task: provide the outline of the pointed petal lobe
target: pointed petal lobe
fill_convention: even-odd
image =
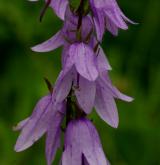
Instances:
[[[23,128],[28,122],[30,118],[29,117],[25,119],[18,123],[17,126],[13,127],[13,130],[16,131],[22,130]]]
[[[98,52],[97,57],[97,67],[99,72],[107,71],[112,69],[106,56],[102,48],[102,47],[99,46],[98,50],[96,51]]]
[[[31,51],[40,52],[47,52],[52,51],[57,48],[63,45],[64,41],[63,36],[61,31],[60,31],[53,36],[53,37],[46,41],[31,48],[33,50]]]
[[[26,149],[32,145],[46,132],[47,127],[48,123],[48,119],[50,114],[48,114],[51,108],[51,106],[50,102],[51,98],[50,96],[45,96],[47,97],[44,97],[38,102],[32,115],[27,123],[23,128],[21,133],[17,141],[15,146],[15,150],[18,152],[22,151]]]
[[[64,20],[66,9],[68,4],[68,0],[51,0],[51,4],[50,5],[54,10],[58,17],[62,19],[63,20]]]
[[[97,112],[101,118],[111,126],[115,128],[119,127],[118,126],[119,121],[117,109],[116,104],[112,95],[108,89],[108,91],[104,90],[102,86],[98,85],[97,86],[95,102],[95,107]]]

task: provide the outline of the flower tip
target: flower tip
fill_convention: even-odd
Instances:
[[[134,98],[130,97],[129,103],[130,102],[134,101]]]
[[[16,152],[20,152],[24,150],[16,144],[14,148],[14,149]]]
[[[118,122],[114,122],[111,126],[116,129],[117,129],[119,125],[119,120]]]
[[[119,119],[118,118],[114,120],[113,120],[109,122],[110,121],[106,122],[113,128],[117,129],[119,125]]]
[[[134,98],[127,96],[126,100],[127,102],[131,102],[134,101]]]
[[[42,44],[31,47],[31,50],[34,52],[43,53],[44,52],[48,52],[50,51],[46,49],[41,46],[41,45]]]
[[[31,142],[32,141],[26,142],[25,142],[22,140],[18,139],[14,147],[14,150],[17,152],[21,152],[27,149],[31,146],[32,146],[34,142],[33,141]]]
[[[18,131],[22,130],[25,125],[26,125],[30,118],[29,117],[25,119],[20,122],[16,125],[12,127],[13,132],[14,131]]]
[[[42,50],[40,51],[38,47],[37,49],[37,46],[33,46],[35,47],[31,47],[31,49],[33,52],[42,52]]]
[[[132,21],[130,22],[134,25],[139,25],[140,23]]]
[[[32,47],[31,46],[31,50],[34,52],[42,53],[51,51],[44,48],[39,45],[37,45]]]
[[[112,119],[108,120],[102,119],[111,127],[117,129],[119,125],[119,119],[118,118],[114,120]]]
[[[131,102],[135,99],[131,97],[123,94],[121,92],[119,99],[120,99],[127,102]]]
[[[14,148],[15,151],[17,152],[21,152],[27,149],[29,146],[25,145],[21,145],[17,143],[16,144]]]
[[[112,69],[111,65],[108,65],[108,70],[111,71]]]

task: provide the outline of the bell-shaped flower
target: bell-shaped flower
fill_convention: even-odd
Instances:
[[[54,92],[52,96],[52,100],[57,104],[59,104],[59,102],[61,102],[67,99],[67,97],[71,90],[73,90],[77,100],[80,107],[85,113],[89,114],[92,110],[94,104],[96,88],[95,83],[84,78],[78,74],[74,66],[72,69],[67,72],[63,71],[62,70],[55,84]],[[79,78],[79,82],[78,80]],[[87,92],[87,96],[86,94]]]
[[[108,160],[106,159],[100,140],[99,136],[96,129],[93,125],[92,122],[85,118],[81,118],[81,119],[74,120],[72,121],[68,124],[65,136],[65,142],[64,151],[62,157],[62,165],[108,165],[110,164]]]
[[[127,22],[134,24],[134,22],[127,18],[123,13],[119,7],[116,1],[117,0],[90,0],[90,4],[93,15],[93,19],[95,26],[96,31],[98,40],[101,41],[104,33],[106,29],[112,33],[113,35],[117,35],[118,33],[118,29],[122,29],[124,30],[128,29],[128,27],[126,23]]]
[[[52,96],[51,95],[47,95],[41,99],[40,100],[35,107],[35,108],[31,116],[24,120],[19,123],[15,128],[15,130],[21,130],[21,132],[16,143],[15,147],[15,151],[19,152],[24,150],[30,147],[31,146],[46,133],[47,133],[46,147],[46,156],[49,163],[53,158],[55,154],[58,147],[59,147],[60,133],[61,128],[60,128],[62,120],[64,116],[65,110],[65,102],[64,102],[55,106],[57,107],[53,106],[52,100]]]
[[[83,52],[83,48],[84,44],[80,43],[82,44],[77,52],[77,45],[71,46],[70,46],[73,52],[69,56],[68,53],[71,50],[66,48],[64,54],[65,59],[64,60],[64,64],[63,69],[59,77],[55,86],[55,91],[53,95],[54,97],[53,96],[54,101],[60,101],[60,102],[66,99],[72,88],[73,90],[77,100],[77,102],[80,108],[87,114],[91,113],[91,112],[94,106],[95,107],[97,112],[101,118],[105,121],[111,126],[116,128],[118,126],[118,122],[119,122],[117,109],[115,101],[115,99],[118,99],[129,102],[133,100],[132,98],[123,94],[114,86],[113,86],[108,74],[108,72],[111,68],[111,67],[104,53],[102,48],[99,46],[99,48],[95,54],[94,55],[95,61],[94,65],[98,73],[98,77],[93,81],[89,81],[91,76],[85,77],[85,74],[82,74],[84,70],[83,68],[87,68],[85,71],[88,71],[85,73],[89,73],[88,70],[87,58],[84,62],[85,67],[84,65],[80,71],[76,68],[76,64],[74,61],[76,56],[77,58],[77,53]],[[78,59],[77,62],[81,63],[81,59]],[[80,55],[83,56],[83,54]],[[56,97],[54,95],[55,93]]]
[[[32,48],[33,51],[38,52],[47,52],[52,51],[59,47],[63,46],[66,47],[66,45],[70,45],[78,41],[77,36],[77,31],[78,19],[79,17],[70,11],[69,7],[67,7],[65,15],[65,19],[64,23],[63,28],[52,37],[48,40],[44,42],[33,47]],[[93,26],[90,17],[86,16],[84,16],[82,20],[82,24],[80,33],[81,41],[83,41],[85,42],[90,39],[91,32],[93,32]]]
[[[112,127],[117,128],[118,126],[119,120],[117,108],[116,104],[115,99],[119,99],[125,101],[130,102],[134,99],[130,97],[123,94],[114,86],[113,86],[111,81],[109,78],[108,72],[104,72],[100,74],[96,81],[90,81],[83,77],[77,74],[74,67],[67,73],[63,72],[61,73],[62,77],[60,77],[59,86],[60,87],[57,93],[58,94],[57,96],[59,97],[53,97],[53,99],[62,100],[67,98],[67,96],[71,90],[71,87],[73,90],[77,100],[77,102],[80,108],[87,114],[91,113],[91,112],[94,106],[96,110],[96,111],[101,118]]]

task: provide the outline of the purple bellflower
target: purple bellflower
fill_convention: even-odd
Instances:
[[[46,154],[47,164],[51,165],[53,161],[58,148],[63,147],[63,151],[60,165],[109,165],[110,163],[105,157],[100,140],[99,136],[91,121],[86,116],[91,113],[93,108],[95,108],[98,115],[107,123],[112,127],[117,128],[119,121],[118,113],[115,99],[119,99],[124,101],[131,102],[132,98],[121,93],[112,83],[109,76],[109,71],[112,69],[106,56],[100,44],[106,28],[113,34],[118,35],[118,29],[127,29],[128,27],[125,21],[132,23],[122,12],[115,0],[81,0],[77,7],[73,7],[70,0],[46,0],[44,9],[42,10],[41,19],[49,5],[52,8],[56,14],[63,22],[63,27],[52,37],[46,41],[33,47],[32,50],[36,52],[47,52],[52,51],[59,47],[63,47],[61,58],[62,60],[62,69],[54,85],[54,89],[47,79],[46,81],[50,91],[48,95],[42,98],[37,104],[31,116],[20,122],[14,129],[22,131],[16,143],[15,148],[17,152],[23,151],[31,146],[46,133]],[[64,132],[64,146],[61,146],[61,133]],[[65,119],[67,125],[62,129],[62,124]],[[39,0],[31,0],[35,2]]]
[[[92,11],[93,15],[93,19],[96,30],[98,40],[101,41],[104,33],[106,29],[112,33],[114,35],[118,35],[118,29],[122,29],[124,30],[128,29],[128,27],[126,23],[127,22],[134,24],[136,24],[135,23],[126,17],[121,10],[118,5],[116,1],[117,0],[90,0],[90,4]]]
[[[90,120],[83,118],[79,118],[81,119],[71,121],[68,125],[67,128],[65,136],[65,140],[64,151],[62,157],[62,165],[109,165],[109,163],[107,159],[106,159],[103,151],[102,146],[100,142],[99,136],[95,128]]]
[[[58,147],[60,147],[60,141],[61,123],[64,117],[65,113],[65,102],[62,103],[56,106],[53,106],[51,95],[50,95],[43,97],[37,104],[31,116],[24,120],[19,123],[14,129],[15,130],[20,130],[21,132],[20,136],[19,137],[15,146],[15,150],[18,152],[22,151],[30,147],[31,146],[40,138],[46,133],[47,133],[46,146],[46,156],[48,161],[53,158],[55,154]]]

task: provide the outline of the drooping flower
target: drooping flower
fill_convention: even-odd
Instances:
[[[62,157],[62,165],[109,165],[109,163],[107,159],[106,159],[103,151],[102,146],[100,142],[99,136],[97,132],[95,127],[93,125],[90,120],[83,118],[79,118],[81,119],[71,121],[68,125],[67,128],[65,136],[65,142],[64,151]]]
[[[91,34],[89,33],[93,32],[93,25],[91,21],[90,17],[86,16],[83,17],[82,21],[82,25],[81,29],[80,34],[79,34],[81,38],[79,40],[77,36],[78,35],[77,32],[78,21],[79,17],[72,12],[71,11],[69,7],[69,5],[66,10],[64,24],[61,30],[59,31],[52,37],[48,40],[44,42],[33,47],[32,48],[33,51],[38,52],[47,52],[52,51],[59,47],[63,46],[65,47],[79,41],[89,42],[91,40],[90,36]]]
[[[71,90],[72,89],[77,100],[77,102],[81,109],[87,114],[91,113],[91,112],[94,106],[95,107],[97,112],[101,118],[111,126],[116,128],[118,125],[118,120],[119,122],[117,108],[116,106],[115,99],[119,99],[124,101],[131,102],[133,99],[130,97],[123,94],[114,86],[113,86],[111,81],[109,77],[107,67],[109,70],[110,66],[101,67],[104,65],[102,65],[98,67],[99,75],[96,81],[90,81],[78,74],[74,66],[67,72],[63,70],[60,75],[55,86],[56,86],[57,90],[56,90],[55,89],[56,98],[53,94],[53,101],[58,101],[56,100],[62,101],[66,99],[68,95]],[[97,57],[101,57],[102,59],[103,55],[101,51]],[[100,65],[101,63],[97,64]]]
[[[118,29],[122,29],[124,30],[128,29],[128,27],[126,23],[127,22],[134,24],[136,24],[135,23],[126,17],[121,10],[118,5],[116,1],[117,0],[90,0],[90,4],[93,15],[93,19],[95,26],[98,40],[101,41],[102,41],[103,33],[104,35],[105,29],[106,29],[112,33],[113,35],[117,35],[118,33]]]
[[[98,73],[95,64],[95,58],[93,50],[86,44],[85,43],[88,36],[92,30],[92,26],[91,21],[89,17],[85,17],[82,21],[82,28],[80,34],[82,36],[80,40],[82,41],[78,41],[76,29],[78,24],[78,17],[72,13],[71,12],[69,8],[68,8],[66,12],[66,22],[65,20],[64,26],[61,31],[57,33],[57,34],[47,41],[32,48],[32,50],[39,52],[44,52],[53,50],[62,45],[70,45],[68,46],[69,50],[67,55],[65,52],[63,59],[65,60],[65,70],[70,70],[73,65],[74,65],[78,73],[84,77],[91,81],[95,81],[98,76]],[[67,40],[71,41],[73,43],[68,43]]]
[[[51,95],[48,95],[39,100],[31,116],[24,120],[19,123],[14,129],[16,130],[20,130],[21,132],[15,146],[15,151],[19,152],[24,150],[30,147],[46,133],[47,133],[46,148],[46,155],[48,162],[51,162],[54,157],[56,151],[60,146],[60,134],[61,128],[60,128],[63,117],[64,119],[65,109],[65,102],[58,104],[55,106],[53,106],[52,99]]]

